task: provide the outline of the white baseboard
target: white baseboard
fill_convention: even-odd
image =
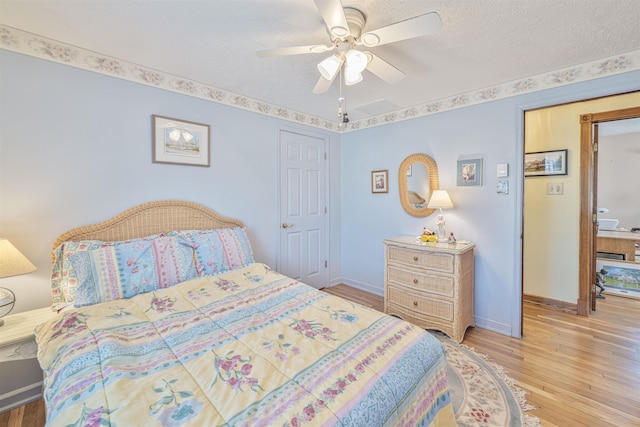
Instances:
[[[14,396],[28,392],[28,391],[33,390],[33,392],[28,394],[27,396],[19,400],[0,406],[0,413],[2,413],[16,408],[36,400],[42,397],[42,389],[43,381],[37,383],[31,384],[13,391],[0,395],[0,404],[5,403],[5,401],[9,399]]]
[[[344,277],[340,283],[342,283],[360,290],[364,291],[380,296],[384,296],[384,288],[380,289],[379,288],[366,283],[356,281],[345,278]]]
[[[511,333],[511,325],[504,323],[496,322],[492,320],[476,316],[474,318],[477,327],[488,330],[508,336],[512,336]]]

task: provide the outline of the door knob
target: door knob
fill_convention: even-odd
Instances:
[[[293,225],[295,224],[291,224],[289,223],[283,222],[282,224],[282,228],[287,228],[295,226]]]

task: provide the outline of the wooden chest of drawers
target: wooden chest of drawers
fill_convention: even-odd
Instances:
[[[474,317],[474,244],[468,242],[452,244],[442,243],[418,243],[415,236],[400,236],[385,240],[385,289],[384,308],[386,313],[397,316],[423,328],[442,331],[457,342],[462,342],[466,329],[470,326],[475,326]]]

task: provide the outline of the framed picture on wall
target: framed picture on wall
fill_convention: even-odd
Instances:
[[[563,150],[547,151],[540,152],[526,153],[524,159],[524,173],[525,177],[536,176],[563,175],[567,175],[567,158],[568,150],[564,148]]]
[[[457,161],[457,186],[482,186],[482,158],[478,159],[463,159]]]
[[[209,125],[155,115],[152,115],[152,158],[154,163],[164,163],[188,165],[203,166],[210,166],[210,127]]]
[[[388,193],[388,170],[378,170],[371,172],[371,177],[372,193]]]

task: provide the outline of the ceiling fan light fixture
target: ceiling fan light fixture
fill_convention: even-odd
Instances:
[[[362,81],[363,79],[361,72],[356,69],[351,68],[348,64],[345,67],[345,84],[349,86],[352,85],[356,84]]]
[[[347,66],[355,72],[360,73],[366,68],[368,61],[367,56],[362,52],[358,50],[350,49],[346,54],[346,60]]]
[[[332,55],[325,59],[318,64],[317,67],[319,71],[324,78],[328,80],[333,80],[340,68],[342,64],[343,60],[336,55]]]

